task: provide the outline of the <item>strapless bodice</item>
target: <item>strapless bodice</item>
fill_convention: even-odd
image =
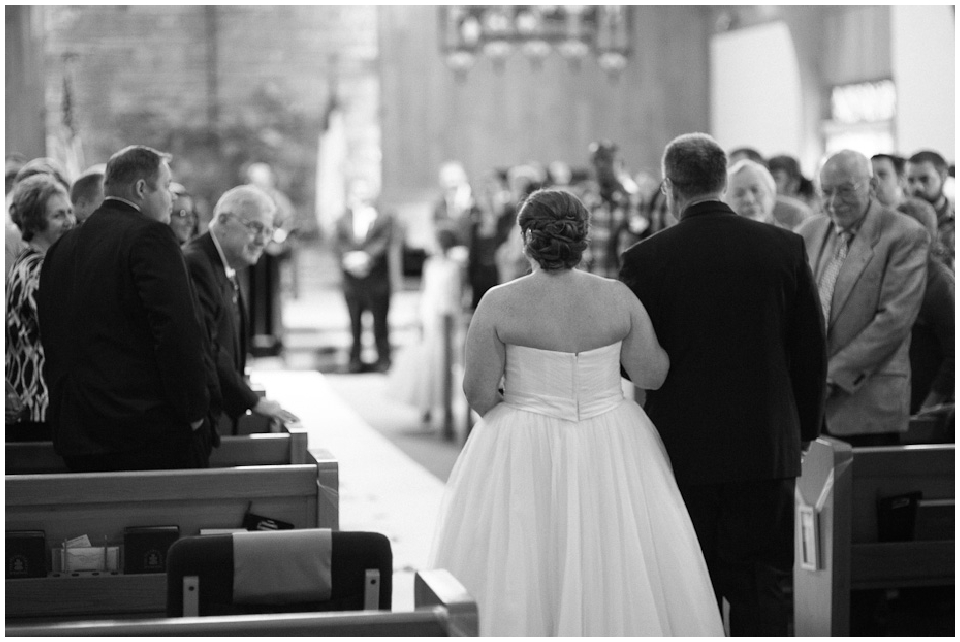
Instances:
[[[620,342],[611,345],[578,353],[559,352],[507,344],[504,384],[504,401],[508,406],[569,421],[577,421],[596,416],[614,409],[623,399],[620,372]]]

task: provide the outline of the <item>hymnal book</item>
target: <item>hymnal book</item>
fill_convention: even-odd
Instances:
[[[173,543],[179,539],[179,526],[150,526],[148,527],[128,527],[124,529],[124,539],[123,566],[125,574],[165,573],[168,550]]]
[[[7,531],[5,548],[6,566],[6,579],[14,579],[46,577],[46,549],[45,532],[41,530],[29,530],[27,531]]]
[[[922,496],[921,492],[916,491],[888,497],[882,497],[877,500],[878,536],[878,542],[903,542],[913,540],[918,505]]]

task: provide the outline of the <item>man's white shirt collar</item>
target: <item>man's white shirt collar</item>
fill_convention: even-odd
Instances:
[[[226,275],[229,280],[235,278],[236,270],[229,266],[215,233],[211,229],[210,235],[221,260]]]

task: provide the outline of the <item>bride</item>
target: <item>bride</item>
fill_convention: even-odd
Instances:
[[[722,623],[703,557],[658,433],[642,409],[622,395],[620,364],[639,388],[656,389],[664,382],[669,365],[643,305],[624,284],[574,269],[587,245],[588,213],[577,198],[564,191],[542,190],[529,195],[517,218],[533,274],[489,290],[477,308],[467,335],[464,389],[471,407],[484,417],[473,429],[448,482],[433,543],[431,566],[448,569],[478,602],[481,635],[506,636],[723,635]]]

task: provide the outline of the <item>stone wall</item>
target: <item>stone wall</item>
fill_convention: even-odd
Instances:
[[[106,161],[112,153],[129,144],[146,144],[174,154],[173,175],[210,207],[222,191],[242,181],[243,169],[249,162],[264,161],[274,166],[280,189],[291,197],[305,226],[313,225],[318,138],[334,83],[344,112],[346,147],[344,174],[365,177],[379,185],[379,144],[377,54],[377,8],[369,6],[124,6],[45,6],[45,93],[47,132],[56,132],[60,124],[64,73],[74,78],[73,114],[82,139],[85,165]]]

